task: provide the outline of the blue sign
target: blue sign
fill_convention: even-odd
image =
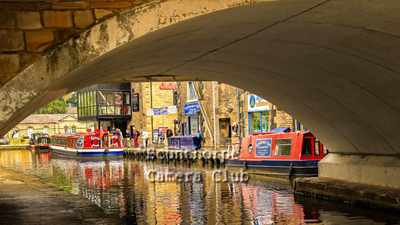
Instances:
[[[256,156],[270,156],[271,154],[271,149],[272,139],[270,138],[265,138],[261,139],[256,139]]]
[[[197,114],[199,111],[200,113],[200,106],[198,102],[196,101],[194,102],[190,102],[185,104],[184,107],[184,114],[187,116],[189,116]]]
[[[153,108],[153,115],[167,115],[168,113],[168,107],[165,107],[161,108]]]
[[[254,108],[256,105],[256,96],[254,95],[250,95],[249,100],[249,104],[251,108]]]

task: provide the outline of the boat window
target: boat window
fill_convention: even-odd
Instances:
[[[253,148],[252,144],[249,144],[248,147],[248,152],[251,153],[253,149]]]
[[[302,151],[302,155],[312,155],[312,149],[311,142],[311,138],[304,138],[303,142]]]
[[[314,153],[317,157],[320,153],[320,144],[319,140],[316,139],[315,142],[315,148],[314,146],[315,151]]]
[[[83,137],[79,137],[76,142],[76,147],[79,148],[83,148],[83,146],[84,142]]]
[[[279,156],[280,155],[287,156],[291,154],[291,148],[292,140],[290,139],[278,139],[276,140],[275,151],[275,155]]]

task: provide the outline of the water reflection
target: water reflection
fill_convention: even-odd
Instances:
[[[191,167],[179,165],[165,165],[127,160],[86,161],[56,158],[52,158],[50,153],[37,154],[24,150],[19,151],[0,151],[0,165],[26,173],[36,175],[74,194],[80,195],[103,209],[106,214],[116,214],[120,216],[122,224],[286,224],[304,224],[312,222],[314,224],[394,224],[400,219],[394,214],[381,215],[376,210],[372,213],[364,210],[357,210],[346,206],[323,202],[311,201],[304,199],[296,200],[286,185],[272,182],[258,181],[252,181],[246,184],[240,183],[217,183],[212,180],[212,170],[199,167]],[[197,172],[201,174],[202,182],[151,182],[147,175],[150,170],[177,172]]]

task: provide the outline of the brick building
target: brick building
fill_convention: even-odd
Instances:
[[[133,95],[136,101],[133,105],[137,104],[138,110],[134,110],[130,124],[132,126],[142,132],[147,132],[148,134],[160,132],[164,132],[168,129],[174,130],[174,127],[177,116],[176,100],[174,100],[174,94],[176,97],[176,82],[143,82],[141,83],[133,83],[131,84]]]
[[[177,128],[176,132],[182,135],[195,135],[200,131],[205,138],[205,146],[212,147],[226,146],[239,143],[240,136],[245,136],[250,133],[268,131],[277,127],[288,127],[294,130],[302,129],[302,126],[288,114],[266,100],[248,92],[232,86],[216,82],[204,81],[206,82],[191,81],[187,82],[178,82],[178,113]]]
[[[59,114],[33,114],[29,116],[22,121],[6,134],[7,139],[13,144],[17,144],[21,142],[27,143],[34,133],[41,133],[50,135],[61,134],[69,134],[79,132],[86,132],[87,128],[93,129],[95,125],[93,122],[82,121],[78,121],[78,117],[76,112],[71,113]]]
[[[264,99],[241,89],[225,84],[221,84],[217,82],[205,81],[189,81],[187,82],[154,82],[132,83],[132,95],[137,99],[132,101],[137,102],[137,111],[132,113],[132,119],[129,125],[150,136],[171,129],[175,135],[197,135],[200,131],[205,138],[204,146],[209,147],[220,147],[239,143],[239,138],[255,132],[267,131],[277,127],[288,127],[295,130],[301,129],[301,125],[288,114],[282,110],[278,110],[276,106]],[[132,107],[135,108],[135,103],[132,103]]]

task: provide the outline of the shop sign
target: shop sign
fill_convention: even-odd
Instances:
[[[147,113],[148,116],[153,116],[164,115],[173,114],[177,113],[177,109],[176,106],[167,106],[169,107],[153,108],[148,110]]]
[[[271,152],[271,148],[272,140],[271,138],[265,138],[261,139],[256,139],[256,156],[270,156]]]
[[[185,103],[184,108],[184,114],[187,116],[189,116],[197,114],[199,111],[200,113],[200,106],[198,101],[194,101],[196,102],[191,102]]]
[[[162,82],[159,87],[160,90],[176,90],[177,88],[177,84],[174,82]]]
[[[248,95],[248,111],[250,112],[265,111],[269,110],[268,102],[262,98],[256,95]]]

